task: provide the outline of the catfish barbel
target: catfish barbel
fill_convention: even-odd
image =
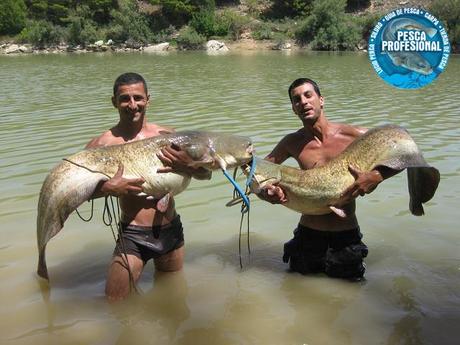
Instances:
[[[196,131],[186,131],[161,135],[120,145],[108,146],[84,150],[67,158],[51,170],[44,182],[41,189],[38,203],[37,226],[37,237],[39,256],[37,274],[48,280],[48,274],[45,256],[46,245],[50,239],[59,233],[69,215],[85,201],[90,199],[99,183],[107,180],[115,175],[121,163],[124,167],[123,178],[142,178],[146,181],[142,185],[144,193],[157,199],[161,199],[167,195],[176,195],[183,191],[190,184],[191,176],[184,173],[157,173],[157,169],[165,167],[157,156],[162,148],[173,145],[184,151],[193,159],[192,166],[196,168],[200,167],[210,170],[225,169],[243,165],[252,159],[252,142],[248,137],[236,136],[227,134]]]

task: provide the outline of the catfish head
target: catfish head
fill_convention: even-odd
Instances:
[[[173,145],[178,147],[189,155],[194,160],[190,165],[196,168],[201,167],[209,170],[224,169],[231,168],[243,165],[251,161],[253,156],[254,151],[251,139],[248,137],[212,132],[184,131],[173,141]]]

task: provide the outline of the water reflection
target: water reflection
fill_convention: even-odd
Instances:
[[[161,273],[157,272],[155,275],[155,282],[153,288],[137,296],[132,296],[126,300],[118,304],[113,305],[111,309],[112,314],[120,323],[120,329],[118,338],[114,344],[139,344],[152,343],[152,340],[156,344],[170,344],[176,339],[180,326],[190,317],[190,311],[187,305],[188,287],[184,272],[166,273]]]
[[[347,282],[336,280],[334,284],[330,284],[330,278],[320,275],[312,276],[301,276],[296,274],[296,279],[286,278],[281,286],[295,314],[295,318],[286,330],[286,334],[295,339],[300,339],[302,343],[347,344],[353,344],[351,335],[354,333],[354,329],[345,327],[340,324],[340,317],[343,315],[345,307],[353,303],[356,298],[362,293],[361,289],[365,284],[364,280],[358,283]],[[318,332],[312,332],[312,330],[322,330]],[[296,287],[292,288],[295,283]]]

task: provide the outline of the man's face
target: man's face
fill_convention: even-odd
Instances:
[[[305,83],[291,90],[292,108],[294,112],[303,122],[314,123],[319,118],[323,108],[324,100],[322,96],[318,96],[313,87],[310,83]]]
[[[119,112],[121,120],[129,122],[136,122],[143,121],[149,101],[149,95],[147,95],[144,86],[142,82],[132,84],[128,84],[119,86],[118,90],[115,96],[112,97],[112,102],[115,108],[117,108]]]

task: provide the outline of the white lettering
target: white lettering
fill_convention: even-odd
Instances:
[[[380,66],[377,61],[373,61],[372,64],[377,73],[379,74],[383,72],[382,68]]]
[[[404,14],[415,14],[419,15],[420,14],[420,10],[415,8],[404,8],[403,10]]]
[[[381,46],[382,52],[415,52],[413,51],[422,52],[440,52],[444,50],[441,47],[439,41],[435,41],[419,40],[421,41],[413,40],[403,40],[401,41],[382,41]]]
[[[391,12],[386,15],[385,14],[385,19],[388,21],[396,16],[395,12],[393,11]]]
[[[434,16],[429,13],[426,12],[425,14],[425,18],[426,18],[431,21],[434,25],[438,25],[439,24],[439,20],[437,20]]]
[[[403,30],[405,31],[398,31],[397,34],[397,41],[406,40],[413,41],[411,40],[423,41],[421,40],[425,41],[426,39],[426,33],[423,31],[413,30],[409,31]]]
[[[371,38],[375,39],[377,36],[379,32],[383,25],[381,22],[378,22],[374,29],[373,30],[371,34]]]
[[[439,69],[442,70],[446,67],[449,55],[450,54],[443,54],[440,64],[438,66]]]

